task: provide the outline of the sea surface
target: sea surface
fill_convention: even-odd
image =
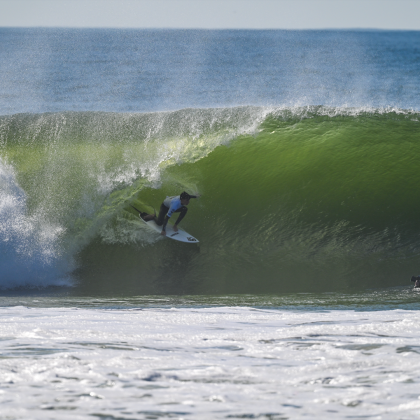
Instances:
[[[420,293],[412,289],[411,276],[420,274],[420,194],[420,31],[309,31],[46,29],[0,28],[0,419],[91,419],[114,420],[153,419],[417,419],[420,406]],[[167,195],[176,195],[185,190],[202,196],[192,200],[181,226],[201,241],[197,244],[181,244],[158,235],[141,222],[131,206],[153,213]]]

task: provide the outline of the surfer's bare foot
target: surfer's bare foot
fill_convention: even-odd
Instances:
[[[166,236],[166,231],[162,230],[161,233],[162,236]]]
[[[177,225],[173,225],[173,228],[174,232],[178,232],[178,230]]]

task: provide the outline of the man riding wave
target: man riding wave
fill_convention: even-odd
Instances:
[[[178,230],[178,225],[185,216],[188,210],[186,206],[188,205],[191,198],[197,198],[201,195],[191,195],[184,191],[178,196],[167,197],[163,202],[160,207],[159,215],[158,216],[145,213],[141,213],[142,219],[146,221],[154,220],[158,226],[162,226],[161,235],[166,235],[166,226],[169,220],[173,213],[180,213],[180,214],[172,228],[176,233]]]

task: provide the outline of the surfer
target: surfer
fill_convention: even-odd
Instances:
[[[415,283],[414,286],[414,288],[420,288],[420,276],[412,276],[411,281]]]
[[[173,229],[176,233],[178,230],[177,226],[185,216],[188,210],[186,206],[188,205],[191,198],[197,198],[201,195],[191,195],[184,191],[178,196],[166,197],[166,198],[161,205],[158,217],[144,213],[140,214],[144,221],[149,221],[154,219],[157,225],[162,227],[161,235],[166,235],[166,226],[169,220],[173,213],[181,213],[173,226]]]

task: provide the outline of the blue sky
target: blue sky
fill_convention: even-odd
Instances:
[[[420,30],[420,0],[0,0],[0,27],[97,27],[130,28],[212,28],[286,29],[363,28],[390,29],[409,29]]]

